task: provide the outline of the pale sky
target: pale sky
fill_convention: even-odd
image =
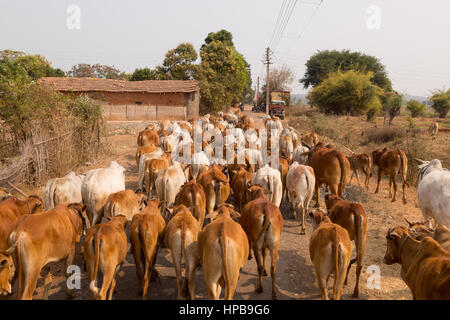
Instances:
[[[198,51],[209,32],[225,29],[232,32],[235,46],[251,65],[254,85],[258,76],[264,77],[265,69],[261,62],[265,49],[270,41],[283,1],[287,4],[290,0],[267,0],[253,1],[233,0],[221,1],[207,0],[173,1],[133,0],[43,0],[37,1],[13,0],[0,0],[0,50],[9,49],[44,55],[53,65],[67,71],[72,65],[80,63],[97,63],[113,65],[123,71],[131,72],[137,67],[154,67],[162,62],[165,53],[182,42],[191,42]],[[274,50],[273,65],[288,64],[296,75],[291,87],[293,93],[305,93],[298,81],[305,72],[305,62],[317,50],[331,49],[359,51],[378,57],[386,67],[395,90],[414,95],[429,96],[432,89],[450,88],[450,18],[450,0],[417,1],[413,0],[324,0],[320,8],[316,5],[320,0],[299,0],[293,9],[292,14]],[[67,9],[71,4],[80,7],[80,30],[67,28]],[[368,20],[378,25],[379,29],[367,28]],[[369,6],[375,6],[379,13],[368,12]]]

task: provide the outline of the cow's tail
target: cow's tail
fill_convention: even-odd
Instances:
[[[347,168],[345,167],[344,158],[343,154],[342,154],[339,152],[335,151],[336,156],[338,159],[340,166],[341,172],[340,177],[340,181],[338,189],[338,194],[341,198],[342,197],[345,187],[346,183],[345,179],[348,175]]]
[[[410,185],[408,181],[406,180],[407,172],[407,159],[405,153],[400,150],[398,150],[398,153],[400,157],[401,163],[401,175],[403,180],[403,184],[409,187],[410,187]]]
[[[141,131],[138,135],[138,146],[143,146],[143,135]]]
[[[3,254],[7,256],[13,256],[14,252],[17,254],[15,256],[17,260],[13,262],[17,264],[15,267],[15,274],[18,278],[17,299],[19,299],[22,290],[23,274],[23,267],[21,253],[21,240],[23,237],[23,232],[18,232],[14,231],[9,235],[8,239],[11,244],[8,249],[4,251],[0,251]]]
[[[273,201],[274,197],[274,177],[272,175],[268,175],[270,176],[267,176],[268,181],[269,189],[271,192],[271,198]]]
[[[99,264],[100,257],[101,237],[98,233],[94,238],[93,240],[94,252],[94,256],[95,260],[94,265],[93,276],[92,278],[89,286],[95,297],[98,297],[99,292],[99,288],[96,286],[96,282]]]
[[[363,256],[365,249],[366,244],[366,240],[364,236],[363,227],[365,217],[361,213],[361,206],[358,204],[352,203],[350,208],[354,219],[355,235],[356,257],[357,266],[362,266],[362,262]]]
[[[333,298],[336,297],[337,284],[340,277],[339,274],[339,264],[340,256],[339,258],[340,253],[339,246],[339,241],[336,228],[333,229],[332,249],[335,275],[334,280],[333,294]]]
[[[227,252],[228,254],[227,245],[227,240],[222,232],[220,239],[222,249],[223,269],[224,267],[223,273],[226,291],[226,296],[230,295],[231,290],[229,272],[228,257]]]
[[[151,167],[150,166],[150,161],[146,161],[145,163],[144,170],[144,175],[147,198],[150,199],[151,184],[153,183],[153,171]]]
[[[259,240],[263,234],[267,231],[270,226],[271,222],[270,218],[267,213],[266,211],[265,214],[263,218],[263,224],[260,232],[257,237],[256,236],[255,242],[259,241]]]

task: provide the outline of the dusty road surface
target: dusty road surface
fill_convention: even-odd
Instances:
[[[372,177],[369,191],[355,185],[347,185],[344,197],[349,200],[361,203],[364,207],[368,216],[368,235],[366,252],[364,257],[360,285],[360,299],[412,299],[409,290],[400,277],[400,265],[386,266],[383,262],[386,246],[385,234],[388,228],[393,225],[404,224],[403,217],[417,221],[423,218],[417,206],[416,189],[412,187],[407,190],[408,203],[404,206],[399,199],[396,203],[391,203],[388,197],[388,180],[382,180],[379,194],[375,195],[376,178]],[[319,292],[309,254],[308,248],[312,227],[308,223],[305,235],[300,235],[299,221],[293,220],[289,211],[289,205],[283,201],[281,209],[284,217],[284,223],[279,252],[276,282],[279,299],[320,299]],[[136,139],[138,131],[145,127],[146,122],[109,122],[108,127],[110,135],[107,139],[108,145],[108,156],[102,156],[96,164],[80,168],[80,173],[90,169],[107,166],[111,160],[116,160],[130,170],[126,177],[126,187],[132,189],[137,188],[137,170],[135,162]],[[167,248],[161,248],[158,254],[156,267],[160,274],[160,279],[150,283],[148,299],[176,299],[177,295],[175,274]],[[271,299],[271,276],[264,277],[263,285],[264,293],[256,293],[257,279],[256,259],[249,260],[242,270],[234,298],[246,300]],[[129,251],[123,270],[119,276],[116,287],[117,292],[112,299],[141,299],[137,294],[138,285],[133,258]],[[49,299],[66,299],[65,290],[65,280],[63,276],[63,263],[58,263],[52,266],[54,277]],[[81,266],[81,288],[77,290],[75,299],[91,299],[86,271]],[[207,299],[201,265],[196,271],[196,299]],[[344,288],[342,299],[354,299],[351,297],[355,281],[355,264],[349,274],[348,285]],[[376,281],[366,282],[371,274],[366,271],[380,270],[380,282],[378,287]],[[257,126],[262,127],[262,113],[255,114],[248,109],[244,112],[253,117]],[[40,279],[34,298],[38,299],[42,298],[43,286],[43,279]],[[81,265],[80,245],[78,245],[74,264]],[[14,294],[6,299],[15,299],[17,283],[14,287]],[[42,195],[44,191],[40,190],[35,192]],[[324,208],[323,197],[321,204]],[[356,184],[355,177],[352,183]]]

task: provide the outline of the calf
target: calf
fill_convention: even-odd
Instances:
[[[345,280],[345,284],[347,283],[348,273],[352,264],[357,261],[356,276],[356,282],[353,295],[356,299],[359,295],[359,280],[362,268],[362,262],[366,246],[367,232],[367,218],[363,207],[359,204],[350,202],[343,199],[336,195],[329,194],[325,196],[326,205],[328,212],[328,216],[332,222],[341,226],[347,230],[351,240],[355,242],[356,252],[356,257],[350,261],[349,267],[347,271],[347,275]]]
[[[199,223],[201,229],[203,226],[206,208],[206,196],[202,186],[198,183],[193,180],[190,181],[185,183],[181,188],[176,197],[175,202],[176,205],[184,205],[188,207],[192,208],[192,213]]]
[[[232,300],[237,285],[240,270],[245,264],[247,260],[249,252],[248,240],[246,235],[239,223],[233,221],[232,217],[238,217],[241,215],[233,210],[229,204],[222,204],[217,210],[207,215],[207,218],[213,220],[198,234],[198,250],[200,262],[203,264],[204,277],[209,299],[219,300],[221,288],[225,286],[225,300]]]
[[[147,198],[150,199],[152,195],[152,192],[155,187],[155,181],[160,171],[169,167],[170,163],[169,159],[165,156],[160,156],[162,157],[150,159],[145,161],[144,171],[145,179],[145,185]]]
[[[300,234],[304,235],[306,230],[305,221],[305,217],[309,208],[310,202],[314,194],[315,180],[314,169],[308,166],[301,165],[295,162],[291,166],[286,177],[286,187],[290,202],[291,202],[291,210],[296,218],[301,214],[301,229]]]
[[[365,186],[368,191],[370,178],[372,175],[372,160],[368,153],[359,154],[355,154],[353,153],[349,158],[350,165],[352,172],[352,174],[350,178],[350,184],[355,173],[359,187],[360,185],[359,177],[357,171],[358,170],[360,170],[366,175]]]
[[[250,245],[254,252],[257,263],[257,267],[259,278],[259,282],[256,291],[263,292],[262,283],[262,276],[266,274],[265,267],[265,261],[267,250],[269,250],[271,258],[272,297],[273,299],[277,298],[275,283],[276,273],[276,265],[278,258],[278,251],[283,224],[283,218],[278,206],[274,205],[266,196],[266,191],[260,186],[252,186],[250,189],[250,195],[251,201],[244,206],[240,222],[248,238]]]
[[[144,129],[143,131],[139,132],[137,140],[138,146],[142,146],[152,144],[160,146],[160,139],[158,133],[156,129]]]
[[[230,190],[229,179],[225,173],[227,168],[224,169],[220,166],[214,163],[208,170],[201,173],[196,181],[201,184],[205,193],[206,197],[206,207],[207,213],[211,213],[221,204],[225,203],[229,196]]]
[[[90,283],[89,287],[93,295],[93,298],[97,300],[105,300],[109,289],[108,300],[111,300],[116,284],[117,276],[121,269],[127,253],[127,237],[125,231],[125,227],[128,220],[126,216],[122,215],[113,216],[109,222],[93,226],[86,237],[83,246],[83,250],[88,276]],[[97,274],[99,267],[103,275],[102,285],[100,291],[96,284]]]
[[[159,247],[164,238],[165,221],[160,212],[159,207],[159,200],[153,200],[148,202],[148,204],[142,211],[142,212],[133,216],[130,227],[130,243],[136,266],[136,274],[139,281],[138,295],[142,295],[142,299],[146,298],[148,289],[149,275],[151,271],[157,273],[155,269],[157,253]]]
[[[436,136],[438,132],[438,127],[439,127],[437,122],[433,122],[430,126],[428,131],[429,131],[430,134],[432,138],[432,140],[435,140],[436,138]]]
[[[12,255],[14,263],[17,268],[18,282],[18,288],[17,299],[31,299],[36,287],[37,281],[42,268],[50,262],[57,262],[65,259],[65,271],[71,265],[75,254],[75,244],[80,241],[80,237],[89,227],[89,221],[85,212],[86,207],[77,203],[75,204],[59,204],[55,208],[48,211],[25,216],[18,223],[14,230],[10,235],[8,241],[10,246],[6,253]],[[49,268],[45,268],[44,272],[45,278],[45,286],[44,297],[48,299],[48,293],[51,283],[51,276]],[[67,295],[73,296],[72,290],[67,288]],[[66,272],[66,279],[69,275]]]
[[[418,299],[429,300],[433,299],[446,300],[450,300],[450,257],[449,252],[444,249],[434,240],[430,237],[425,237],[421,242],[410,237],[408,229],[404,227],[389,228],[386,236],[387,242],[387,247],[384,259],[384,263],[391,265],[397,263],[401,264],[401,277],[410,289],[414,300]]]
[[[338,300],[340,299],[346,276],[346,270],[348,270],[352,251],[351,241],[346,230],[337,224],[332,223],[328,217],[324,216],[324,212],[319,209],[316,209],[308,215],[313,219],[313,232],[310,239],[309,247],[310,257],[313,264],[317,278],[322,300],[328,300],[328,280],[331,274],[334,274],[333,300]]]
[[[389,186],[389,197],[392,198],[392,202],[396,202],[396,197],[397,185],[396,178],[397,174],[401,174],[403,182],[402,186],[403,192],[403,203],[406,203],[405,186],[410,186],[406,179],[407,173],[407,169],[408,161],[404,151],[399,149],[393,150],[388,150],[386,147],[382,150],[377,149],[372,152],[373,159],[373,163],[378,166],[378,176],[377,187],[375,193],[378,193],[379,189],[379,185],[383,174],[390,177]],[[391,190],[393,185],[394,192],[393,197]]]
[[[109,195],[104,208],[104,217],[109,218],[122,215],[126,217],[128,221],[131,221],[133,216],[141,211],[145,206],[145,202],[146,198],[143,193],[136,193],[132,190],[126,189],[128,190],[119,191],[115,193]]]
[[[195,217],[191,213],[189,209],[185,205],[181,204],[173,209],[174,216],[170,220],[166,226],[164,242],[170,251],[177,279],[178,299],[182,300],[183,293],[182,260],[184,256],[185,264],[185,287],[190,289],[186,293],[188,298],[195,299],[195,273],[198,261],[198,246],[197,242],[198,234],[201,230],[201,226]]]

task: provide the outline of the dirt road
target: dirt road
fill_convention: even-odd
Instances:
[[[374,194],[376,179],[372,177],[369,192],[355,184],[346,187],[344,198],[361,203],[364,207],[368,216],[368,236],[366,253],[363,262],[364,266],[360,283],[360,299],[412,299],[409,290],[400,277],[400,265],[388,266],[382,263],[386,246],[385,234],[391,225],[404,224],[403,215],[412,220],[421,220],[420,210],[416,206],[416,190],[412,187],[407,190],[408,205],[403,205],[400,200],[392,204],[388,198],[388,182],[383,179],[379,195]],[[281,208],[284,218],[284,224],[280,247],[276,281],[279,299],[320,299],[315,274],[310,260],[308,247],[312,226],[307,224],[306,235],[300,235],[299,221],[292,220],[288,204],[283,202]],[[102,156],[95,165],[79,169],[82,173],[92,168],[107,166],[110,160],[117,160],[131,171],[126,177],[126,188],[137,189],[137,170],[134,158],[137,132],[144,127],[145,123],[110,122],[109,127],[110,136],[107,140],[110,145],[108,156]],[[149,299],[177,299],[176,279],[170,256],[167,248],[163,248],[158,252],[157,267],[161,279],[149,284]],[[234,298],[246,300],[271,299],[271,281],[270,276],[265,277],[263,283],[264,293],[256,293],[257,279],[256,263],[254,258],[246,263],[242,271]],[[117,292],[113,299],[139,299],[136,292],[138,287],[133,258],[130,252],[117,283]],[[49,299],[65,299],[63,268],[63,264],[59,263],[51,268],[56,273]],[[202,270],[199,266],[196,275],[196,299],[207,299]],[[76,291],[76,299],[91,299],[86,272],[82,270],[81,281],[81,289]],[[370,265],[372,270],[380,270],[380,286],[375,288],[367,286],[367,280],[371,274],[366,273]],[[355,265],[350,272],[348,285],[344,288],[342,299],[350,299],[355,281]],[[262,126],[262,114],[244,111],[253,117],[258,127]],[[40,278],[35,298],[41,299],[43,279]],[[78,244],[75,264],[79,264],[81,256]],[[15,294],[7,298],[13,299]]]

